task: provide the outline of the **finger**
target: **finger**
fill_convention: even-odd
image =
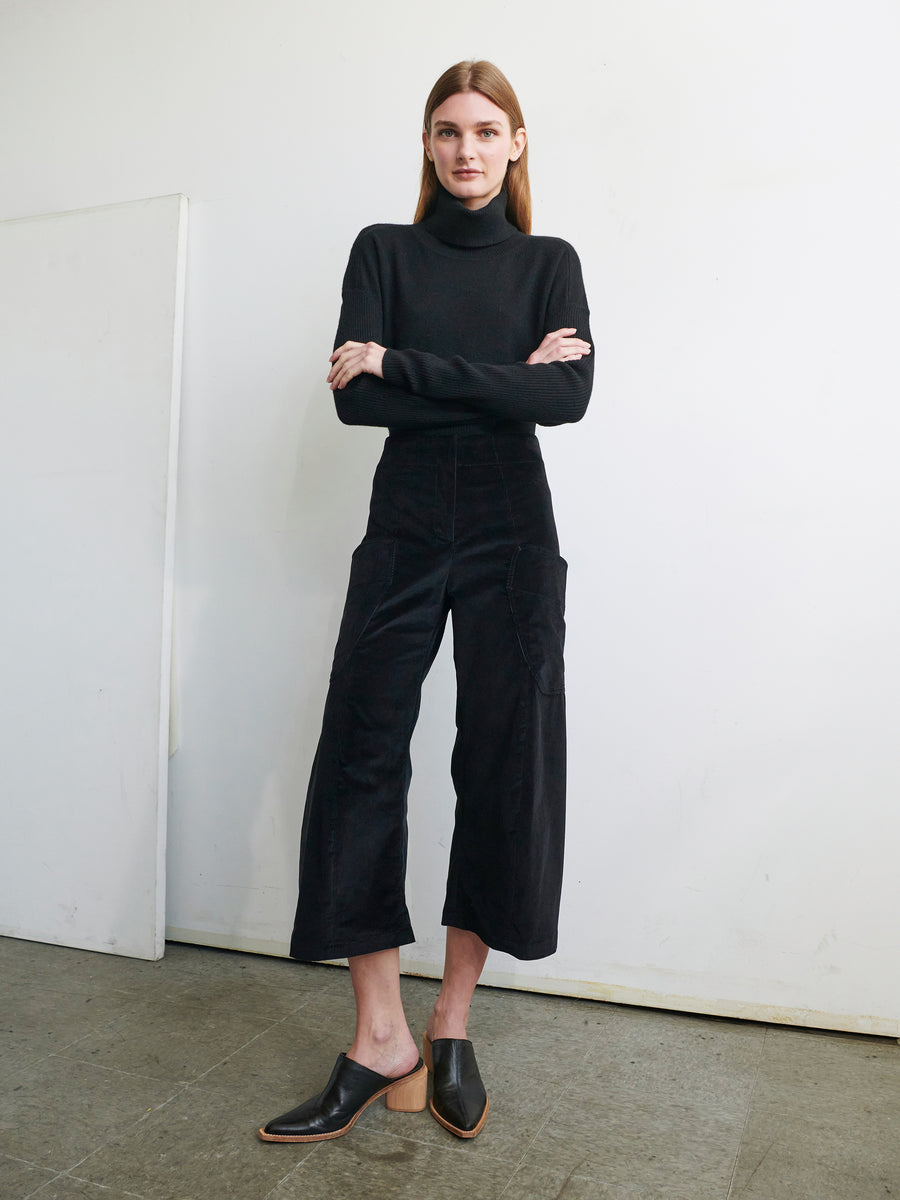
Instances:
[[[333,389],[340,386],[340,381],[346,369],[346,363],[342,356],[340,360],[336,362],[329,374],[327,380]]]
[[[347,360],[346,354],[341,354],[334,357],[334,363],[327,377],[327,381],[331,383],[337,379],[346,368]]]
[[[352,379],[366,371],[366,348],[364,344],[358,342],[346,355],[342,361],[338,383],[341,388],[345,387]]]
[[[334,386],[338,389],[343,389],[359,372],[346,367],[336,377]]]
[[[365,356],[365,346],[361,343],[345,343],[333,357],[335,361],[331,373],[333,377],[340,380],[350,372],[348,379],[352,378],[362,370],[363,360]],[[347,382],[347,378],[342,381]]]

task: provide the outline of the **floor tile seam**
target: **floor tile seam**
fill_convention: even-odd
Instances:
[[[538,1139],[553,1119],[566,1096],[566,1091],[564,1087],[562,1092],[545,1119],[524,1149],[517,1162],[512,1175],[500,1196],[504,1195],[518,1172],[522,1167],[528,1155],[535,1146]]]
[[[280,1016],[273,1016],[266,1018],[271,1020],[274,1026],[288,1023],[294,1017],[305,1009],[316,997],[309,996],[304,1002],[296,1008],[291,1009],[291,1011]]]
[[[187,1086],[201,1079],[268,1033],[283,1021],[266,1018],[267,1023],[265,1027],[260,1029],[247,1041],[233,1048],[220,1060],[205,1070],[199,1075],[190,1079],[173,1080],[163,1076],[147,1075],[141,1072],[126,1071],[113,1067],[91,1062],[69,1052],[81,1043],[95,1035],[98,1031],[94,1030],[57,1051],[51,1052],[46,1058],[56,1057],[94,1067],[136,1077]]]
[[[592,1184],[604,1183],[593,1175],[579,1174],[577,1166],[566,1174],[560,1190],[557,1194],[556,1200],[564,1200],[565,1191],[571,1181],[584,1182]],[[516,1167],[511,1177],[496,1200],[501,1200],[509,1189],[518,1174],[524,1167],[524,1161],[521,1161]],[[588,1160],[583,1159],[582,1163]]]
[[[199,1082],[204,1079],[213,1071],[223,1066],[234,1057],[241,1053],[282,1023],[281,1021],[276,1021],[261,1030],[246,1042],[230,1051],[226,1056],[194,1078],[186,1082],[186,1086],[190,1086]]]
[[[165,1085],[182,1090],[191,1085],[196,1080],[173,1079],[169,1077],[151,1075],[141,1072],[129,1071],[65,1054],[53,1053],[49,1058],[60,1058],[69,1063],[76,1063],[83,1066],[123,1077]]]
[[[291,1014],[278,1022],[276,1024],[285,1025],[296,1024],[298,1029],[304,1029],[316,1032],[334,1032],[334,1026],[327,1023],[324,1019],[321,1021],[293,1021],[292,1018],[295,1014]],[[344,1042],[348,1044],[352,1040],[348,1037],[344,1037]],[[355,1019],[350,1017],[351,1022]]]
[[[9,1072],[10,1076],[17,1076],[23,1071],[31,1071],[50,1059],[57,1057],[71,1059],[70,1051],[74,1050],[82,1041],[93,1036],[94,1031],[49,1051],[36,1051],[33,1059],[26,1053],[25,1061]]]
[[[159,1103],[151,1106],[134,1120],[109,1131],[109,1135],[80,1159],[65,1170],[62,1174],[71,1177],[92,1187],[103,1188],[107,1190],[105,1185],[100,1184],[95,1181],[74,1173],[118,1139],[126,1135],[175,1100],[186,1091],[186,1087],[180,1087],[178,1091]],[[138,1200],[145,1200],[138,1194],[126,1192],[124,1194],[130,1196],[138,1196]]]
[[[40,1165],[32,1160],[20,1157],[20,1156],[8,1153],[5,1151],[0,1151],[0,1163],[5,1160],[27,1166],[40,1167]],[[53,1168],[44,1168],[42,1169],[53,1171]]]
[[[54,1174],[52,1178],[43,1180],[37,1184],[34,1190],[27,1193],[21,1200],[29,1200],[37,1195],[39,1191],[48,1186],[55,1183],[66,1175],[63,1171],[59,1173]]]
[[[3,1152],[0,1155],[0,1161],[6,1160],[15,1163],[49,1173],[55,1178],[66,1172],[59,1171],[55,1168],[46,1166],[40,1163]],[[43,1186],[49,1182],[53,1182],[53,1179],[45,1180],[38,1186]]]
[[[52,1051],[48,1052],[48,1056],[55,1054],[61,1054],[89,1038],[106,1032],[117,1023],[125,1021],[135,1014],[121,1013],[103,1018],[84,1033],[66,1042]],[[71,996],[71,992],[61,994]]]
[[[82,1042],[102,1031],[100,1027],[95,1027],[86,1033],[49,1052],[46,1057],[66,1057],[66,1052],[77,1046]]]
[[[40,1185],[41,1189],[49,1184],[56,1183],[61,1179],[70,1179],[76,1182],[85,1184],[100,1191],[113,1191],[132,1200],[146,1200],[145,1195],[132,1192],[119,1187],[113,1188],[82,1177],[73,1173],[73,1169],[59,1173],[53,1180],[46,1181]],[[32,1197],[37,1193],[31,1193]]]
[[[20,1076],[23,1072],[29,1073],[38,1067],[47,1060],[58,1055],[58,1051],[50,1051],[38,1055],[33,1059],[26,1057],[24,1061],[10,1070],[4,1079],[0,1076],[3,1081],[2,1086],[7,1087],[10,1080],[14,1080]]]
[[[753,1101],[759,1081],[770,1030],[767,1026],[761,1040],[756,1074],[748,1098],[747,1107],[732,1165],[728,1188],[726,1193],[725,1200],[729,1200],[733,1197],[739,1159],[746,1138],[753,1107]]]
[[[55,1175],[53,1179],[43,1181],[38,1187],[43,1187],[61,1177],[70,1177],[93,1187],[109,1190],[103,1185],[74,1173],[81,1167],[119,1138],[129,1133],[184,1093],[188,1089],[183,1086],[162,1101],[149,1107],[132,1121],[123,1124],[109,1131],[108,1136],[93,1146],[91,1150],[80,1159]],[[125,1195],[144,1200],[139,1194],[126,1192]],[[39,1167],[41,1164],[28,1164]]]
[[[322,1143],[310,1144],[307,1152],[272,1188],[263,1198],[263,1200],[268,1200],[276,1194],[278,1190],[292,1178],[309,1160]]]

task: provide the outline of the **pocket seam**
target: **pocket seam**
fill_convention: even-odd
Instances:
[[[565,584],[568,565],[559,553],[538,545],[523,544],[515,547],[507,576],[506,589],[514,628],[522,657],[536,685],[542,694],[549,696],[565,694],[564,662],[561,647],[559,658],[559,686],[551,686],[542,683],[540,669],[533,664],[533,655],[529,654],[524,630],[528,614],[520,612],[516,604],[516,596],[529,596],[537,598],[559,607],[559,615],[563,645],[565,633]],[[515,585],[516,570],[522,552],[530,548],[537,550],[553,560],[555,570],[562,574],[562,598],[557,590],[553,593],[546,591],[539,592]]]
[[[351,555],[351,580],[353,565],[363,548],[383,543],[388,551],[389,559],[384,579],[368,611],[351,644],[338,659],[338,653],[341,643],[341,636],[339,631],[330,677],[332,681],[347,667],[360,641],[393,582],[395,568],[397,539],[389,537],[380,536],[376,538],[364,538]],[[351,594],[350,580],[348,582],[347,594],[345,600],[345,610]]]

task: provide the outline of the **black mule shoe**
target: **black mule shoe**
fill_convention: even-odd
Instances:
[[[337,1138],[347,1133],[367,1106],[384,1094],[387,1108],[394,1111],[413,1112],[423,1111],[426,1102],[427,1070],[421,1057],[413,1070],[396,1079],[383,1076],[354,1061],[342,1053],[338,1058],[330,1078],[322,1092],[289,1112],[269,1122],[259,1133],[261,1139],[272,1142],[310,1142]]]
[[[426,1036],[424,1042],[425,1062],[434,1075],[433,1095],[430,1104],[431,1113],[443,1127],[460,1138],[473,1138],[480,1132],[487,1118],[489,1102],[478,1068],[472,1044],[469,1040],[444,1038],[432,1040]]]

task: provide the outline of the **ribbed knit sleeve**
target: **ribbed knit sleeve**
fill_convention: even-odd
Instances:
[[[383,380],[364,373],[334,395],[338,415],[343,422],[403,429],[445,426],[492,418],[556,425],[581,419],[589,402],[593,376],[593,355],[577,361],[530,365],[523,361],[504,363],[472,362],[458,355],[444,356],[427,348],[401,348],[388,346],[383,361]],[[344,282],[341,315],[334,347],[348,340],[384,344],[385,300],[377,237],[364,230],[353,247]],[[564,327],[576,328],[578,336],[591,341],[588,307],[578,257],[569,245],[556,242],[556,264],[548,296],[537,298],[544,313],[545,334]]]
[[[390,349],[385,355],[383,367],[385,381],[416,394],[438,400],[463,401],[479,413],[503,419],[525,420],[548,426],[577,421],[583,417],[590,397],[593,375],[593,356],[589,355],[577,361],[530,365],[525,362],[506,364],[471,363],[457,356],[447,359],[422,351]],[[546,334],[561,328],[576,328],[578,337],[590,342],[589,314],[579,261],[573,249],[567,246],[548,301]]]
[[[356,376],[344,389],[334,391],[333,396],[338,417],[345,424],[409,429],[434,427],[471,422],[475,417],[473,410],[460,406],[436,413],[405,389],[396,387],[370,374]],[[360,232],[352,247],[342,286],[342,306],[333,349],[347,341],[384,343],[383,311],[377,239],[372,228]]]

